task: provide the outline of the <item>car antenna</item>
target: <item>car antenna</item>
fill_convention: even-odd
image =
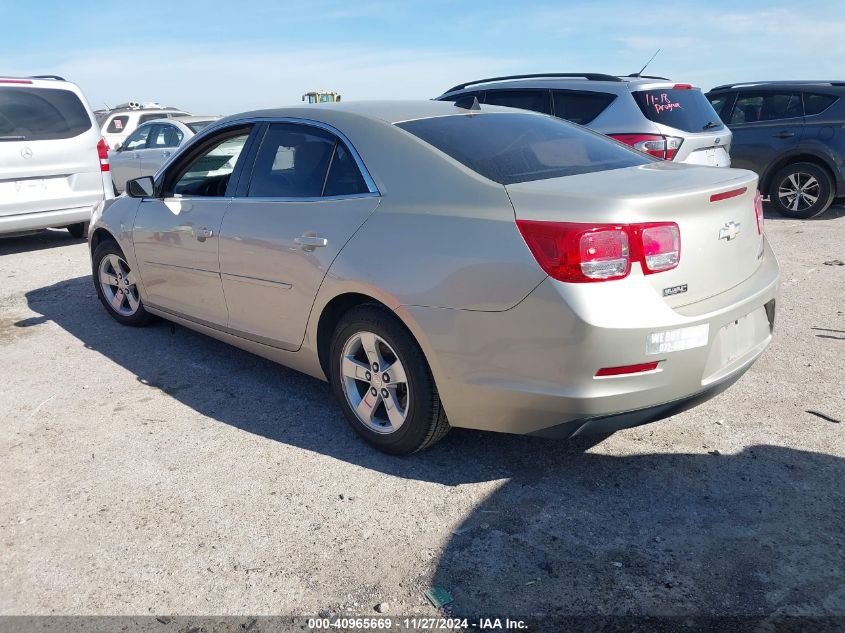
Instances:
[[[646,63],[639,72],[628,76],[635,78],[639,78],[645,70],[659,53],[662,51],[659,47],[656,52],[652,56]]]
[[[477,97],[473,95],[472,97],[467,96],[456,99],[454,103],[455,107],[457,107],[473,111],[480,111],[481,107]]]

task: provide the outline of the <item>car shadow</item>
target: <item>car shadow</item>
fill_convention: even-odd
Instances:
[[[845,217],[845,205],[835,203],[820,215],[808,219],[803,221],[823,221],[836,220]],[[771,203],[765,201],[764,206],[764,217],[766,221],[795,220],[795,218],[790,218],[780,214],[776,211]]]
[[[335,405],[326,384],[163,320],[145,329],[126,328],[111,320],[97,300],[90,278],[81,276],[27,293],[29,307],[40,316],[20,321],[18,327],[37,327],[49,319],[86,345],[134,374],[139,382],[164,392],[203,415],[248,432],[397,477],[455,486],[475,482],[502,482],[452,534],[437,560],[431,583],[450,592],[453,600],[444,610],[455,615],[525,617],[537,624],[575,615],[633,616],[718,615],[767,617],[774,615],[845,615],[845,459],[765,444],[735,454],[681,454],[669,452],[617,456],[591,451],[602,438],[563,441],[456,430],[430,450],[404,459],[383,455],[358,440]],[[536,630],[563,630],[539,625]]]
[[[36,251],[62,246],[85,243],[87,238],[74,238],[66,229],[47,229],[38,231],[19,234],[4,235],[0,234],[0,256]]]

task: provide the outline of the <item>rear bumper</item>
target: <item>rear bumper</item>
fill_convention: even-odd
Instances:
[[[772,338],[779,269],[770,247],[765,243],[761,263],[751,278],[717,296],[674,310],[642,278],[614,286],[607,284],[561,284],[548,278],[516,307],[502,312],[480,312],[418,307],[401,307],[413,324],[430,364],[449,420],[453,426],[522,434],[569,435],[634,426],[671,415],[713,396],[739,378],[767,348]],[[704,344],[691,349],[648,354],[645,344],[651,333],[706,325],[709,333]],[[642,373],[596,378],[598,369],[652,362],[659,361],[658,369]]]
[[[0,234],[56,227],[61,227],[80,222],[89,222],[92,216],[93,206],[87,205],[80,207],[76,207],[6,216],[0,216]]]

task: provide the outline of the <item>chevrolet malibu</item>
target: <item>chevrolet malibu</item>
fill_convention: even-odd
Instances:
[[[160,316],[329,382],[346,419],[363,438],[384,452],[408,455],[441,439],[451,426],[558,437],[608,432],[671,416],[724,390],[747,370],[771,342],[779,268],[765,236],[756,175],[747,171],[690,166],[657,160],[587,129],[541,114],[491,106],[426,101],[350,103],[251,112],[217,121],[180,148],[155,176],[130,180],[124,197],[103,203],[95,212],[89,239],[95,288],[107,312],[124,325],[141,326]]]

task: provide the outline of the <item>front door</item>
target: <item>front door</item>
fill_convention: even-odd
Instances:
[[[220,235],[220,264],[224,290],[229,312],[229,328],[234,333],[267,344],[294,351],[301,346],[309,315],[318,290],[328,269],[340,250],[378,205],[380,199],[372,181],[367,178],[348,144],[326,129],[303,123],[279,122],[268,125],[257,154],[248,184],[232,202],[223,220]]]
[[[250,127],[241,126],[220,131],[175,163],[164,173],[157,186],[160,197],[143,199],[136,216],[133,237],[136,252],[149,305],[203,323],[225,327],[228,317],[220,276],[218,246],[221,223],[230,202],[227,192],[231,176],[238,166],[241,154],[250,132]]]
[[[149,135],[152,127],[148,125],[136,129],[126,140],[120,148],[109,153],[110,170],[113,182],[118,192],[123,192],[127,181],[141,176],[140,167],[140,157],[146,146]]]
[[[777,158],[798,145],[803,129],[803,111],[800,93],[784,91],[763,91],[747,92],[743,91],[738,94],[727,125],[733,133],[731,152],[731,167],[753,170],[760,176]]]

